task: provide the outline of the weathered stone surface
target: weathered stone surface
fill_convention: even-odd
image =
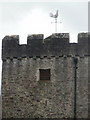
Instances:
[[[22,58],[21,61],[16,59],[12,59],[14,60],[12,61],[8,59],[3,63],[3,79],[2,84],[3,110],[2,108],[3,117],[7,118],[10,117],[21,118],[26,117],[35,118],[33,117],[54,118],[64,118],[62,117],[69,118],[73,118],[74,112],[73,114],[74,104],[74,71],[73,58],[71,57],[65,57],[67,58],[62,57],[56,58],[54,57],[50,59],[45,58],[41,59],[39,58],[35,59],[31,58]],[[88,81],[87,74],[82,73],[85,72],[87,73],[87,69],[88,63],[86,58],[82,59],[83,58],[79,58],[80,60],[78,68],[77,92],[77,113],[78,117],[82,118],[85,117],[85,119],[88,115],[88,94],[87,96],[88,90]],[[51,80],[49,81],[38,81],[38,73],[39,69],[43,69],[47,68],[46,69],[50,68],[51,70]],[[83,69],[82,68],[85,68],[83,72]]]
[[[90,37],[89,33],[82,33],[78,34],[78,43],[74,44],[76,43],[69,43],[69,34],[67,33],[56,33],[58,34],[53,34],[50,36],[44,39],[43,40],[43,36],[42,34],[36,35],[29,35],[27,39],[27,44],[25,45],[19,45],[19,36],[8,36],[4,37],[3,41],[2,42],[2,59],[9,58],[17,57],[28,56],[26,57],[33,56],[49,56],[47,55],[51,56],[68,55],[80,55],[78,56],[90,55],[90,50],[88,46],[90,43],[89,41]]]
[[[44,41],[44,44],[42,41],[42,37],[38,37],[34,42],[35,42],[35,44],[31,43],[33,42],[33,37],[29,40],[27,45],[20,45],[17,43],[16,45],[14,50],[11,47],[12,52],[11,53],[7,52],[4,52],[8,49],[7,45],[4,44],[5,40],[4,40],[3,44],[6,46],[3,46],[3,54],[2,59],[3,57],[2,74],[2,117],[5,118],[59,118],[74,118],[74,108],[76,107],[76,116],[78,118],[88,118],[89,114],[88,113],[89,98],[88,97],[89,92],[88,91],[89,86],[88,88],[89,79],[88,79],[90,67],[89,69],[89,62],[88,62],[90,58],[85,46],[84,49],[80,47],[81,49],[78,48],[79,46],[87,45],[87,41],[86,39],[86,44],[82,44],[85,43],[85,38],[79,41],[79,43],[74,43],[70,44],[66,38],[69,36],[65,36],[65,40],[63,37],[63,40],[57,38],[53,39],[49,38],[53,41],[48,40]],[[39,74],[39,69],[50,69],[51,71],[51,79],[48,81],[40,81]],[[75,99],[75,67],[74,58],[77,58],[78,60],[76,72],[76,106],[75,106],[74,107]],[[16,55],[14,51],[15,49],[16,51]],[[35,39],[36,35],[34,38]]]

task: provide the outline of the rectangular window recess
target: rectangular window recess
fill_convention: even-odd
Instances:
[[[40,80],[50,80],[51,75],[50,70],[51,69],[39,69],[39,76]]]

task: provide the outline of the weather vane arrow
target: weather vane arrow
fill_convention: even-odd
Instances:
[[[51,22],[51,23],[55,23],[55,33],[57,33],[57,23],[63,23],[61,22],[57,22],[58,15],[58,11],[57,9],[56,14],[50,13],[50,15],[49,13],[50,17],[55,18],[55,22]]]

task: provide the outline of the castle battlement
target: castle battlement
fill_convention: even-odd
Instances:
[[[79,33],[78,36],[78,43],[70,43],[69,40],[69,33],[55,33],[50,36],[44,39],[44,35],[42,34],[38,34],[28,35],[27,40],[27,44],[24,44],[20,45],[19,42],[19,35],[5,36],[2,41],[2,59],[18,57],[22,57],[37,56],[57,56],[68,55],[66,56],[71,55],[77,55],[79,56],[90,55],[90,54],[89,50],[90,52],[88,45],[89,47],[90,41],[89,43],[90,35],[89,33]]]
[[[88,33],[79,33],[78,36],[78,42],[76,43],[70,43],[69,40],[69,33],[55,33],[50,36],[44,39],[44,35],[42,34],[38,34],[28,35],[27,40],[27,44],[19,44],[19,37],[18,35],[6,36],[3,38],[2,43],[2,62],[3,60],[2,67],[2,118],[5,119],[10,118],[10,119],[14,118],[15,119],[19,118],[23,119],[34,118],[38,118],[43,119],[41,118],[71,119],[76,119],[80,118],[81,119],[85,119],[89,118],[90,98],[89,99],[90,74],[89,75],[90,68],[89,63],[90,65],[90,34]]]

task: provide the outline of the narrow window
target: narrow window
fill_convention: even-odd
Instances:
[[[39,76],[40,80],[50,80],[50,69],[39,69]]]

